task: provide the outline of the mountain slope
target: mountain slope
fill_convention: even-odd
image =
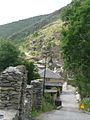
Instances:
[[[15,42],[13,43],[17,43],[21,51],[25,53],[26,55],[26,57],[30,57],[30,56],[35,58],[42,59],[43,59],[43,51],[49,51],[49,56],[50,58],[54,58],[58,60],[59,61],[61,60],[60,51],[60,41],[61,37],[60,34],[62,26],[62,22],[60,18],[61,14],[64,9],[64,8],[61,9],[56,11],[52,13],[51,14],[38,16],[23,20],[22,20],[15,22],[9,24],[3,25],[0,26],[0,38],[6,39],[13,41]]]
[[[40,58],[44,57],[42,55],[44,51],[49,51],[50,57],[57,58],[59,61],[60,59],[60,55],[59,57],[60,53],[59,54],[60,50],[60,38],[61,40],[60,32],[62,28],[62,22],[60,19],[56,21],[49,24],[38,30],[32,34],[28,35],[25,39],[25,41],[21,43],[20,47],[21,51],[26,52],[24,53],[28,53],[28,55],[38,58],[42,59]]]
[[[22,40],[31,33],[33,33],[35,31],[40,29],[44,26],[50,24],[48,23],[52,23],[52,22],[57,20],[60,19],[60,13],[62,9],[61,9],[59,10],[58,10],[52,13],[51,14],[38,16],[23,20],[22,20],[15,22],[9,24],[3,25],[0,26],[0,38],[14,40],[19,41],[17,40]]]

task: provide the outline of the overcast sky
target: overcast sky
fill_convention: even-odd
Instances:
[[[50,13],[61,8],[61,7],[65,6],[71,2],[73,0],[0,0],[0,25],[3,24],[10,23],[10,22],[19,20],[27,18],[34,16],[45,14]]]

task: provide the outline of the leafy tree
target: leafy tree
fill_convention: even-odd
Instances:
[[[27,79],[28,77],[27,82],[29,84],[30,84],[32,79],[33,80],[40,78],[39,73],[38,75],[38,71],[36,67],[33,62],[31,62],[24,60],[23,63],[26,67],[28,73],[27,74]]]
[[[68,70],[72,71],[72,72],[77,80],[77,84],[78,86],[82,97],[85,97],[86,95],[90,95],[90,0],[74,0],[68,8],[62,14],[62,18],[64,22],[64,26],[62,32],[62,54],[64,59],[65,67]]]
[[[4,70],[6,67],[10,66],[14,66],[18,63],[19,57],[19,53],[20,53],[16,46],[11,43],[12,42],[2,40],[1,42],[0,40],[0,71]]]
[[[14,66],[21,65],[22,64],[26,66],[27,72],[28,70],[27,76],[28,80],[27,78],[27,83],[30,84],[31,80],[33,80],[39,78],[40,78],[37,70],[33,62],[29,62],[26,60],[25,59],[24,53],[21,53],[18,48],[9,41],[2,41],[4,40],[0,41],[0,71],[2,71],[6,68],[10,66]]]

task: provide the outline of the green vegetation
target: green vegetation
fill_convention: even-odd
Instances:
[[[61,19],[60,14],[61,16],[62,9],[61,9],[51,13],[52,14],[38,16],[23,20],[22,20],[8,24],[2,25],[0,27],[0,38],[3,38],[7,40],[13,41],[19,48],[23,53],[27,53],[32,57],[41,58],[44,48],[49,51],[53,51],[52,50],[55,52],[53,54],[55,58],[59,59],[60,57],[59,51],[60,39],[60,33],[62,25],[62,21],[59,19]],[[51,52],[49,53],[52,54]]]
[[[77,87],[76,84],[76,80],[68,80],[68,85],[72,85],[73,87]]]
[[[43,15],[34,17],[28,19],[22,20],[15,22],[9,24],[3,25],[0,26],[0,38],[12,40],[16,41],[16,42],[24,40],[24,38],[28,36],[29,34],[33,33],[38,30],[42,28],[43,26],[48,25],[48,24],[53,22],[54,21],[58,20],[60,18],[60,14],[61,10],[57,10],[59,11],[56,11],[53,13],[47,15]]]
[[[38,73],[38,71],[36,67],[32,61],[30,62],[25,60],[21,63],[24,65],[25,65],[27,70],[28,70],[27,75],[28,81],[27,79],[27,84],[30,84],[31,82],[31,80],[39,79],[40,77]]]
[[[0,71],[4,70],[5,68],[11,66],[16,66],[14,65],[18,64],[20,51],[18,50],[16,46],[14,46],[11,42],[3,40],[1,40],[0,43]]]
[[[44,96],[43,101],[42,108],[39,110],[35,110],[37,109],[33,108],[32,113],[32,117],[34,117],[34,118],[38,116],[42,113],[50,111],[54,109],[55,109],[54,101],[53,101],[51,96],[49,95],[51,94],[45,94],[45,98]]]
[[[0,43],[0,72],[4,70],[5,69],[10,66],[25,65],[28,72],[27,74],[28,80],[27,78],[27,83],[30,84],[31,80],[37,79],[40,78],[37,70],[36,67],[33,62],[26,61],[23,57],[24,57],[23,53],[20,52],[18,48],[9,41],[1,40]]]
[[[44,49],[50,51],[50,54],[52,50],[54,53],[53,52],[54,57],[58,59],[59,57],[59,53],[60,37],[60,33],[62,26],[62,21],[60,20],[58,20],[45,26],[41,29],[39,31],[38,29],[36,33],[35,31],[32,35],[31,33],[27,38],[26,36],[26,40],[20,44],[20,49],[21,51],[29,53],[31,56],[36,56],[34,57],[41,58],[42,56],[42,51],[43,53]]]
[[[84,103],[85,107],[85,111],[90,112],[90,99],[88,98],[89,99],[84,99],[80,102]]]
[[[27,61],[25,58],[25,53],[27,53],[31,56],[33,57],[33,56],[37,58],[42,59],[42,53],[45,49],[46,50],[50,51],[50,55],[54,57],[52,58],[57,58],[57,60],[61,60],[59,51],[60,53],[61,51],[64,60],[65,68],[74,78],[76,80],[70,81],[68,83],[73,85],[74,86],[78,86],[80,94],[81,94],[82,102],[84,102],[87,111],[89,111],[90,109],[90,100],[86,99],[82,99],[87,97],[88,95],[90,98],[90,0],[73,0],[71,4],[62,9],[50,14],[38,16],[8,24],[0,26],[0,38],[3,39],[7,39],[6,41],[1,39],[0,44],[0,72],[6,68],[6,67],[19,65],[21,64],[25,65],[28,72],[28,78],[27,83],[30,84],[31,80],[33,80],[39,78],[38,72],[36,68],[36,67],[32,61]],[[43,100],[43,104],[41,109],[37,111],[34,107],[32,111],[32,116],[35,117],[44,112],[46,112],[54,109],[55,107],[52,100],[51,96],[45,94],[45,98]],[[18,47],[14,45],[11,41],[12,41],[18,45]],[[62,15],[62,19],[61,21],[61,17]]]
[[[28,52],[29,57],[31,56],[32,58],[35,57],[38,59],[42,59],[42,53],[45,49],[46,50],[50,51],[50,57],[57,58],[58,62],[61,58],[60,53],[61,52],[64,59],[65,66],[66,67],[64,68],[71,72],[69,73],[74,75],[75,82],[78,87],[82,98],[88,96],[86,95],[90,95],[90,44],[90,0],[73,0],[71,4],[67,6],[60,10],[58,10],[53,13],[47,15],[43,15],[30,18],[25,20],[21,20],[16,22],[0,26],[0,38],[2,38],[10,40],[16,43],[21,51],[21,52],[15,47],[8,47],[7,46],[8,50],[1,48],[1,42],[0,45],[0,69],[2,70],[9,66],[13,65],[14,66],[18,64],[25,64],[30,72],[34,70],[35,73],[37,73],[37,69],[34,69],[33,63],[30,63],[23,59],[27,56],[23,55]],[[30,84],[31,79],[37,78],[40,77],[36,74],[29,75],[29,71],[28,73],[29,83]],[[61,45],[61,37],[62,39],[62,51],[60,51]],[[31,65],[32,70],[30,71],[29,69]],[[61,27],[62,29],[62,36],[61,33]],[[32,77],[34,75],[37,77]],[[61,21],[61,17],[62,15],[62,19]]]
[[[34,17],[28,19],[22,20],[15,22],[9,24],[3,25],[0,26],[0,38],[5,39],[12,42],[19,48],[19,60],[14,65],[12,62],[9,64],[7,65],[11,65],[14,66],[18,64],[23,64],[27,66],[27,69],[29,69],[31,65],[32,70],[29,72],[28,73],[28,79],[29,77],[28,83],[30,84],[31,79],[39,78],[38,74],[37,76],[37,72],[36,68],[34,69],[32,64],[34,64],[30,62],[26,62],[28,61],[23,59],[29,58],[29,60],[31,60],[30,58],[32,58],[43,59],[42,54],[43,51],[46,50],[50,51],[50,55],[54,55],[54,58],[60,59],[59,51],[60,39],[60,33],[62,25],[62,21],[60,19],[60,15],[62,11],[62,9],[60,10],[58,10],[53,13],[47,15],[43,15]],[[51,50],[55,52],[52,54]],[[35,74],[32,73],[33,69]],[[33,75],[37,77],[32,77]],[[28,56],[29,54],[29,57]]]
[[[64,26],[62,32],[62,55],[64,59],[65,67],[68,71],[73,74],[76,81],[76,85],[79,87],[79,91],[81,95],[82,98],[86,97],[88,94],[90,97],[90,0],[73,0],[71,7],[66,8],[65,12],[64,10],[62,15],[62,19],[64,22]]]

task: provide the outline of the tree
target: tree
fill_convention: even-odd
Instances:
[[[4,70],[5,68],[10,66],[14,66],[18,63],[19,57],[19,53],[20,53],[16,46],[11,43],[12,42],[1,40],[0,43],[0,71]]]
[[[27,84],[30,84],[32,79],[33,80],[40,78],[39,73],[38,75],[38,71],[36,67],[33,62],[30,62],[25,60],[21,63],[24,64],[26,66],[27,72],[27,76],[28,80],[27,78]]]
[[[68,8],[62,14],[62,18],[65,24],[62,31],[62,54],[64,59],[65,67],[68,70],[72,72],[72,75],[73,73],[76,80],[77,78],[77,84],[78,86],[82,97],[85,97],[86,95],[90,95],[90,0],[74,0]]]
[[[18,48],[14,45],[13,44],[12,42],[8,41],[1,40],[0,43],[0,72],[4,70],[5,69],[10,66],[25,65],[28,72],[27,73],[27,83],[30,84],[31,80],[33,80],[39,78],[40,78],[37,70],[36,67],[33,62],[30,62],[26,60],[25,59],[24,53],[21,53]]]

